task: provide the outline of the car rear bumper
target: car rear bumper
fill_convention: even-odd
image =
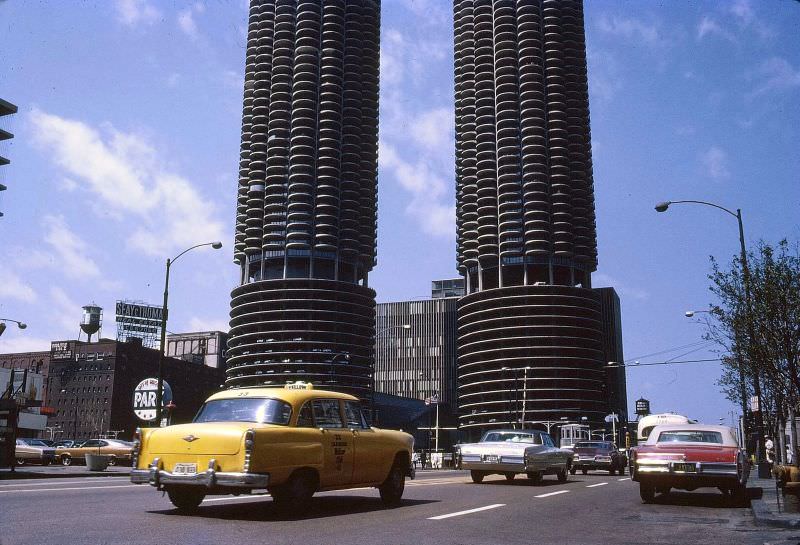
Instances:
[[[209,468],[205,471],[187,475],[172,473],[159,468],[158,459],[148,469],[133,469],[130,474],[132,484],[148,484],[160,488],[164,485],[171,485],[176,484],[180,485],[201,486],[209,488],[219,487],[230,488],[255,489],[267,488],[269,484],[269,474],[242,472],[220,472],[215,469],[215,460],[210,460]]]
[[[632,473],[632,477],[634,481],[653,483],[657,486],[667,486],[690,489],[702,487],[731,487],[739,485],[744,480],[741,476],[736,464],[728,463],[696,463],[696,468],[694,472],[676,471],[673,462],[660,464],[636,464]]]

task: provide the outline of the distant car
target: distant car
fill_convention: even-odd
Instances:
[[[85,463],[85,457],[87,453],[109,455],[109,465],[116,465],[120,463],[130,463],[133,446],[126,442],[110,439],[91,439],[82,442],[70,447],[61,447],[56,449],[56,453],[59,457],[62,464],[68,466],[78,461]]]
[[[48,465],[54,461],[56,455],[55,450],[40,440],[34,439],[17,438],[15,444],[15,463],[18,465],[24,465],[30,463],[35,463],[44,465]]]
[[[572,461],[572,452],[555,447],[550,435],[541,430],[517,430],[500,429],[487,431],[478,443],[459,444],[458,453],[461,468],[470,471],[471,479],[476,483],[482,482],[485,477],[492,474],[504,475],[507,480],[513,480],[517,474],[525,474],[532,481],[539,482],[545,474],[555,474],[560,482],[566,482]]]
[[[618,471],[620,475],[624,474],[627,463],[627,458],[624,452],[619,451],[614,443],[607,441],[581,441],[574,444],[574,457],[570,472],[574,475],[579,469],[585,475],[590,470],[601,470],[608,471],[610,475],[614,475]]]
[[[673,488],[692,491],[702,487],[715,487],[735,501],[743,501],[746,496],[746,485],[750,469],[746,454],[738,445],[736,430],[727,426],[694,424],[677,425],[658,425],[651,431],[645,444],[631,450],[632,480],[639,482],[641,499],[646,503],[652,502],[656,493],[667,494]]]
[[[131,481],[136,484],[149,484],[166,493],[176,508],[186,511],[194,510],[210,494],[249,494],[254,490],[267,490],[278,507],[297,514],[308,508],[312,497],[318,491],[368,487],[376,487],[384,504],[394,506],[401,502],[406,477],[415,476],[412,463],[413,437],[405,432],[372,428],[363,415],[360,401],[351,395],[314,389],[311,384],[293,383],[281,388],[249,388],[226,390],[213,395],[203,405],[192,423],[138,430]]]

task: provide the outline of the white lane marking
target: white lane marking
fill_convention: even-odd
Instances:
[[[428,520],[440,520],[473,513],[493,509],[507,505],[505,504],[493,504],[486,506],[472,509],[453,513],[431,517],[428,518]]]
[[[557,491],[543,494],[534,496],[536,498],[544,498],[569,492],[569,490],[559,490],[561,491]]]
[[[81,480],[55,480],[42,482],[40,481],[9,484],[0,484],[0,489],[9,487],[32,486],[52,486],[64,484],[89,483],[97,482],[100,484],[115,480],[122,482],[128,481],[128,478],[112,477],[99,478],[95,477],[89,477]]]
[[[602,482],[596,484],[588,485],[585,487],[590,488],[602,486],[608,484],[608,482]]]
[[[627,481],[631,479],[629,478],[623,478],[619,479],[616,479],[621,482],[622,481]]]
[[[238,500],[257,499],[261,499],[270,495],[268,494],[254,494],[252,495],[241,496],[235,497],[226,497],[220,498],[204,499],[203,502],[204,504],[209,502],[232,501]]]
[[[25,490],[0,490],[0,494],[35,492],[69,491],[74,490],[91,490],[100,489],[117,488],[138,487],[142,485],[131,484],[129,485],[96,486],[92,487],[76,487],[54,488],[47,489]]]

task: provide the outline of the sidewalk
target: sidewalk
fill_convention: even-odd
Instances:
[[[766,479],[750,478],[747,483],[750,489],[756,488],[761,490],[761,497],[751,499],[751,507],[757,526],[771,526],[787,528],[800,528],[800,512],[786,512],[786,500],[796,505],[796,498],[784,496],[781,490],[776,488],[775,479]]]
[[[31,479],[68,478],[85,477],[128,477],[131,468],[126,466],[112,466],[103,471],[90,471],[83,465],[64,466],[55,464],[47,466],[29,465],[15,467],[13,472],[8,468],[0,468],[0,480]]]

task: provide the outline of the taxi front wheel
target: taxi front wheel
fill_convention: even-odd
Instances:
[[[394,506],[399,505],[404,491],[405,477],[405,472],[403,467],[400,463],[395,462],[391,469],[389,474],[385,481],[380,485],[379,490],[381,499],[386,506]]]
[[[180,510],[189,511],[196,509],[205,497],[205,493],[198,487],[172,486],[167,488],[167,494],[172,504]]]

